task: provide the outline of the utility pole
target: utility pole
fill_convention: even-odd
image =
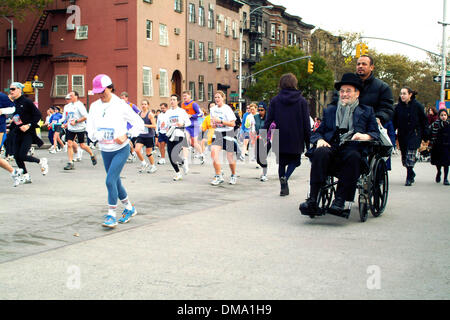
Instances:
[[[441,82],[441,86],[440,99],[439,108],[444,107],[445,107],[445,85],[447,73],[446,62],[447,53],[446,44],[447,39],[446,34],[446,28],[447,24],[446,15],[446,4],[447,0],[443,0],[443,22],[438,22],[443,25],[442,49],[442,65]]]

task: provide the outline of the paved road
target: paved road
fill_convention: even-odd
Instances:
[[[124,182],[131,198],[140,213],[126,225],[120,225],[114,230],[105,230],[100,226],[105,209],[106,194],[102,161],[94,169],[87,159],[76,165],[76,170],[67,172],[62,169],[66,162],[64,154],[49,155],[46,150],[38,150],[37,154],[49,157],[50,171],[47,177],[40,176],[38,165],[28,164],[34,183],[13,188],[6,173],[2,173],[0,220],[0,299],[448,299],[450,295],[449,224],[450,220],[448,199],[450,188],[434,182],[434,168],[428,163],[418,163],[416,183],[413,187],[403,187],[405,175],[398,156],[393,158],[388,207],[381,217],[360,224],[356,205],[349,220],[327,215],[313,220],[299,214],[298,205],[305,198],[308,188],[309,164],[306,160],[295,172],[290,182],[291,196],[280,198],[275,165],[270,167],[269,182],[263,183],[257,179],[260,173],[253,163],[240,164],[238,185],[209,186],[212,175],[212,165],[191,165],[191,171],[183,181],[173,182],[170,165],[160,166],[155,174],[137,174],[136,163],[127,165],[123,172]]]

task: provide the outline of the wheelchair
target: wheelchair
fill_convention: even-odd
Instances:
[[[369,145],[369,149],[368,162],[361,167],[361,174],[357,181],[359,216],[361,222],[365,222],[368,218],[369,210],[374,217],[379,217],[385,210],[388,198],[389,188],[389,177],[386,162],[392,152],[392,147],[384,146],[378,141],[365,142]],[[319,210],[318,214],[308,216],[312,219],[326,214],[331,214],[349,219],[351,206],[343,211],[341,215],[328,210],[336,194],[337,180],[333,175],[329,175],[326,180],[325,184],[321,188],[317,197],[317,206]]]

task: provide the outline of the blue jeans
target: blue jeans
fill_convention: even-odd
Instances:
[[[105,169],[107,174],[106,179],[106,185],[108,192],[108,204],[111,206],[117,206],[117,200],[123,200],[127,198],[127,193],[121,182],[120,174],[127,160],[130,153],[130,147],[128,143],[126,146],[119,150],[112,152],[101,152],[104,164]]]

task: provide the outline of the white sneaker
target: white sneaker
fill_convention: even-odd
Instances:
[[[223,176],[221,175],[215,175],[213,181],[212,179],[211,184],[215,186],[219,185],[224,182]]]
[[[153,173],[157,171],[157,169],[156,165],[152,165],[147,169],[147,173]]]
[[[13,186],[16,187],[20,184],[22,179],[23,169],[19,169],[21,168],[17,169],[14,169],[13,174],[12,172],[11,176],[13,180],[14,181]]]
[[[232,174],[230,178],[229,184],[234,185],[236,184],[237,180],[237,176]]]
[[[165,160],[166,159],[160,159],[157,163],[157,164],[162,165],[166,163]]]
[[[40,167],[41,167],[41,171],[42,175],[46,175],[48,173],[49,169],[47,158],[42,158],[39,163]]]
[[[266,175],[261,175],[260,180],[260,181],[264,182],[268,181],[268,179]]]
[[[56,153],[54,145],[53,145],[48,149],[49,151],[49,153]]]
[[[189,170],[187,160],[184,160],[184,162],[182,166],[183,171],[184,175],[188,174]]]
[[[177,181],[182,180],[182,174],[179,172],[177,173],[176,174],[173,178],[174,181]]]
[[[28,173],[27,173],[23,175],[21,180],[20,181],[21,184],[31,184],[32,182],[31,178]]]
[[[140,168],[139,168],[138,172],[142,173],[143,172],[148,168],[149,164],[147,162],[144,164],[141,163]]]

